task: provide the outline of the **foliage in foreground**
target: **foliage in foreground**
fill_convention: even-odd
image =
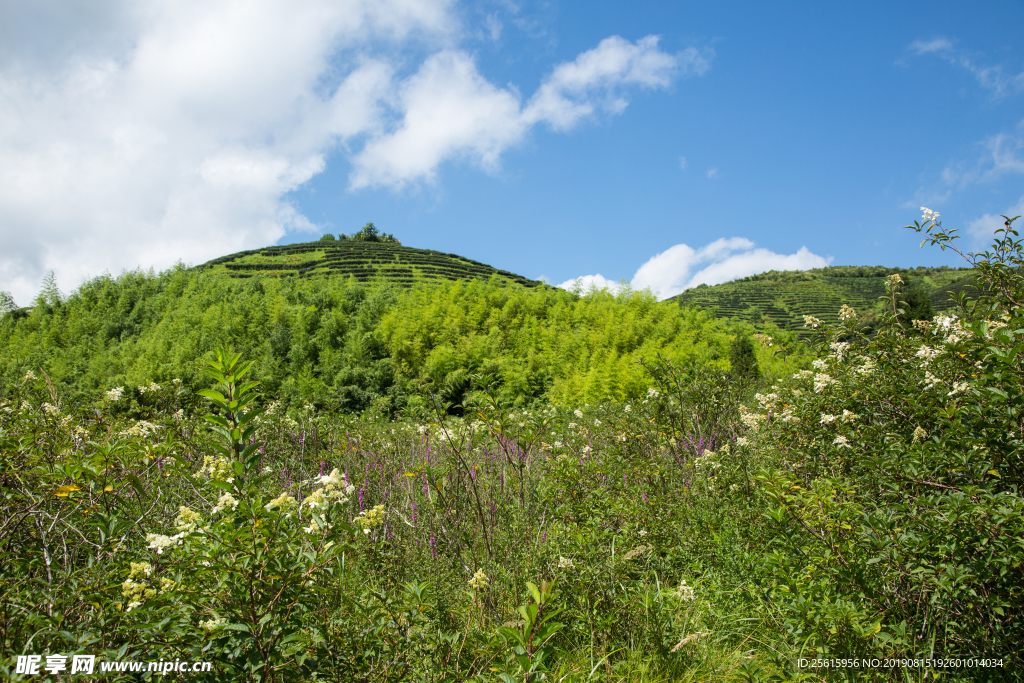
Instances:
[[[0,417],[4,513],[0,530],[0,628],[5,660],[30,652],[92,653],[111,659],[203,659],[215,662],[213,680],[516,681],[845,680],[1005,679],[1019,676],[1024,609],[1020,578],[1024,556],[1024,502],[1020,496],[1024,341],[1022,247],[1009,223],[990,253],[971,258],[982,295],[961,313],[906,325],[899,278],[889,280],[889,318],[873,338],[858,332],[856,311],[844,306],[838,326],[807,319],[820,338],[815,364],[755,393],[744,373],[647,356],[642,365],[653,387],[639,397],[588,405],[523,409],[509,405],[497,389],[484,385],[458,418],[428,393],[426,411],[395,422],[352,418],[264,401],[237,354],[218,353],[208,368],[215,387],[196,396],[180,383],[146,384],[132,400],[117,386],[93,405],[65,403],[46,377],[27,372],[4,396]],[[853,657],[897,661],[891,668],[814,669],[801,660]],[[899,663],[961,656],[994,658],[1000,666],[969,669]],[[954,247],[953,236],[931,221],[913,226],[941,247]]]

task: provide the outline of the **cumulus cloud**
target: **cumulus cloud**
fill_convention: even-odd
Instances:
[[[557,287],[569,290],[577,289],[581,292],[584,293],[594,290],[608,290],[614,293],[619,291],[621,287],[620,283],[608,279],[599,274],[587,275],[569,280],[557,285]]]
[[[992,93],[993,98],[998,99],[1024,91],[1024,72],[1016,74],[1007,74],[1001,65],[985,66],[979,64],[965,50],[958,50],[952,41],[944,37],[937,37],[932,39],[915,41],[908,46],[908,50],[917,55],[935,55],[954,65],[964,69],[973,75],[978,84]]]
[[[66,289],[104,271],[141,266],[167,267],[180,257],[198,262],[228,252],[275,242],[288,229],[313,229],[308,220],[281,198],[324,168],[324,152],[346,138],[379,130],[380,104],[391,86],[392,70],[385,62],[355,56],[339,76],[331,81],[338,47],[402,41],[414,33],[442,39],[454,30],[447,0],[314,1],[299,5],[257,0],[241,5],[227,1],[81,4],[65,16],[63,3],[4,4],[6,45],[0,53],[0,268],[0,288],[13,291],[20,302],[31,298],[44,271],[53,269]],[[37,33],[49,47],[44,51],[31,46]]]
[[[355,158],[351,181],[354,188],[376,185],[399,186],[413,180],[433,178],[435,170],[442,161],[454,157],[465,157],[488,169],[496,167],[501,152],[520,140],[525,130],[517,97],[512,92],[495,87],[479,74],[472,59],[463,52],[444,51],[429,58],[417,73],[401,86],[400,105],[406,114],[395,132],[371,140]]]
[[[557,131],[568,131],[596,113],[619,114],[628,106],[628,87],[655,88],[668,86],[676,76],[703,75],[710,67],[713,51],[691,48],[676,56],[659,49],[657,36],[649,36],[634,43],[614,35],[573,60],[556,66],[525,105],[515,89],[495,87],[478,72],[473,58],[463,51],[449,50],[430,56],[416,73],[400,86],[397,108],[401,118],[394,130],[371,139],[355,158],[350,180],[353,188],[380,186],[401,187],[413,181],[432,180],[439,165],[448,159],[465,159],[489,171],[497,167],[502,152],[519,142],[534,125],[544,124]]]
[[[685,244],[678,244],[652,257],[637,270],[629,284],[634,290],[650,289],[661,300],[674,296],[700,284],[714,285],[770,270],[804,270],[828,266],[833,259],[819,256],[802,247],[794,254],[779,254],[763,248],[756,248],[754,243],[745,238],[734,237],[719,239],[696,250]],[[577,282],[584,282],[584,292],[592,285],[618,292],[618,285],[599,275],[592,275],[567,281],[558,286],[569,290]]]
[[[163,268],[180,259],[196,263],[233,251],[274,243],[288,230],[317,230],[285,197],[324,169],[328,156],[338,150],[352,161],[351,187],[400,187],[411,182],[434,180],[439,164],[460,159],[489,171],[536,124],[566,131],[592,115],[621,113],[631,89],[665,87],[676,77],[706,73],[714,53],[693,49],[673,55],[660,50],[653,36],[632,42],[613,36],[566,64],[557,65],[525,105],[515,88],[493,86],[478,70],[474,59],[457,45],[472,33],[462,24],[451,0],[311,0],[299,4],[260,0],[240,4],[229,0],[73,3],[0,3],[0,289],[12,291],[21,302],[31,299],[45,271],[53,269],[66,291],[88,276],[137,266]],[[495,36],[501,28],[491,22],[484,28]]]
[[[559,65],[543,82],[524,110],[523,117],[528,123],[546,122],[554,130],[570,130],[580,119],[591,115],[599,108],[612,113],[620,113],[629,104],[622,90],[622,86],[666,87],[678,71],[685,76],[702,75],[709,69],[713,51],[708,47],[704,52],[691,47],[679,56],[670,55],[658,49],[658,36],[647,36],[634,44],[616,35],[604,40],[595,48],[579,55],[576,60]]]

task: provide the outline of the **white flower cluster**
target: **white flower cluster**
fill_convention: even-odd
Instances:
[[[122,584],[122,595],[129,600],[126,612],[130,612],[143,604],[145,600],[156,595],[158,591],[150,587],[147,580],[152,574],[153,567],[148,563],[143,562],[139,563],[131,562],[129,576]]]
[[[951,397],[956,395],[960,393],[966,392],[969,387],[969,382],[957,382],[959,383],[954,383],[953,388],[950,392],[948,392],[947,396]]]
[[[842,448],[851,448],[850,443],[848,438],[844,436],[840,435],[835,437],[834,441],[832,443]]]
[[[157,534],[147,534],[146,539],[148,544],[148,548],[156,551],[158,555],[163,554],[164,549],[169,548],[175,545],[181,545],[183,539],[187,534],[183,532],[172,536]]]
[[[486,589],[489,583],[489,577],[484,573],[482,569],[478,569],[473,576],[468,582],[471,588],[475,590],[481,590]]]
[[[837,383],[829,374],[819,373],[814,375],[814,393],[820,393],[831,384]]]
[[[838,419],[836,415],[830,414],[822,414],[820,424],[826,425],[831,424]]]
[[[230,483],[233,481],[233,477],[229,476],[232,470],[230,463],[225,458],[209,456],[205,456],[202,467],[194,474],[198,478],[207,478],[214,481],[224,481]]]
[[[937,386],[941,385],[941,380],[929,371],[925,371],[925,377],[924,384],[926,390],[930,390]]]
[[[758,393],[754,396],[761,406],[766,410],[774,410],[779,399],[779,395],[776,393],[762,394]]]
[[[750,429],[755,432],[759,430],[761,424],[766,418],[765,414],[758,413],[750,410],[747,406],[741,405],[740,408],[740,419],[743,424]]]
[[[720,456],[728,456],[730,452],[730,446],[727,444],[720,448],[717,452],[712,450],[708,450],[693,460],[694,468],[698,471],[703,471],[707,473],[712,473],[721,466],[717,459]]]
[[[112,389],[106,392],[106,396],[107,400],[114,402],[118,401],[121,397],[124,391],[124,387],[120,386]]]
[[[858,374],[862,376],[868,376],[874,374],[876,367],[874,360],[870,358],[865,358],[864,363],[854,371]]]
[[[141,419],[129,428],[120,432],[121,436],[136,436],[142,438],[146,438],[151,434],[156,432],[159,428],[157,425]]]
[[[148,386],[138,386],[137,389],[140,394],[144,394],[148,392],[159,392],[161,389],[160,385],[156,384],[155,382],[151,382]]]
[[[345,485],[343,476],[336,467],[331,473],[315,480],[320,486],[302,501],[302,505],[311,509],[326,508],[333,504],[345,504],[356,487],[351,484]]]
[[[278,509],[283,513],[289,513],[298,507],[298,501],[286,492],[283,492],[276,498],[265,505],[265,509],[269,512]]]
[[[60,412],[59,407],[53,405],[47,402],[44,402],[41,407],[47,414],[56,416]]]
[[[202,519],[201,514],[185,506],[179,506],[179,513],[175,520],[175,527],[177,531],[187,534],[193,533],[200,530]]]
[[[839,342],[837,341],[830,344],[830,349],[835,358],[838,362],[842,362],[844,356],[850,348],[850,342]]]
[[[922,214],[922,219],[924,222],[935,221],[937,222],[940,215],[939,212],[930,209],[922,206],[921,208]]]
[[[376,505],[374,508],[362,511],[358,517],[354,520],[363,530],[364,534],[369,534],[373,528],[382,524],[386,514],[384,505]]]
[[[212,510],[211,514],[216,514],[224,510],[230,509],[234,510],[238,507],[239,501],[233,497],[232,493],[226,492],[218,498],[217,505]]]
[[[945,343],[950,344],[956,344],[966,338],[968,333],[957,316],[953,315],[948,316],[940,315],[933,318],[933,334],[937,335],[941,334]]]
[[[560,555],[557,565],[558,568],[563,569],[569,569],[574,567],[573,561],[569,558],[564,557]]]
[[[684,601],[692,601],[696,599],[694,587],[688,585],[684,578],[675,592],[676,597]]]
[[[848,320],[856,319],[856,311],[851,307],[844,303],[839,310],[839,319],[844,322]]]
[[[199,626],[206,631],[211,632],[220,628],[226,624],[227,620],[215,616],[214,618],[199,622]]]
[[[804,327],[809,327],[813,329],[816,329],[821,326],[822,322],[821,320],[813,316],[809,315],[803,315],[804,323]]]
[[[922,360],[922,367],[926,366],[937,357],[942,354],[942,350],[932,348],[927,345],[922,345],[915,354],[916,357]]]

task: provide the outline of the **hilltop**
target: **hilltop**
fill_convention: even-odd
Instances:
[[[898,273],[906,283],[908,291],[918,291],[929,303],[934,314],[949,310],[955,306],[952,296],[961,291],[972,291],[973,281],[970,268],[889,268],[881,266],[835,266],[804,271],[772,271],[713,286],[700,285],[669,299],[683,306],[698,306],[705,309],[714,309],[719,317],[733,318],[757,325],[770,322],[782,328],[797,331],[803,331],[803,315],[811,315],[830,322],[834,321],[840,306],[846,303],[861,313],[875,314],[880,298],[886,294],[885,281],[888,276]]]
[[[352,275],[357,281],[366,282],[382,276],[388,282],[410,287],[418,277],[430,280],[458,280],[487,279],[496,276],[527,287],[541,286],[540,282],[454,254],[403,246],[388,235],[383,239],[359,239],[369,229],[375,230],[370,223],[363,231],[350,238],[338,240],[324,239],[314,242],[275,246],[240,252],[218,258],[201,265],[200,269],[214,273],[223,273],[233,278],[250,278],[257,274],[282,277],[307,277],[323,274]]]

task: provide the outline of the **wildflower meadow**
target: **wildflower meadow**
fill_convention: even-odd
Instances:
[[[376,312],[395,347],[394,367],[428,368],[403,385],[401,401],[385,387],[351,412],[296,398],[299,379],[266,365],[274,380],[264,382],[255,359],[219,344],[204,348],[185,379],[161,374],[91,386],[56,381],[43,364],[22,364],[0,389],[0,639],[0,672],[14,680],[42,680],[16,671],[16,660],[31,653],[211,662],[208,673],[123,674],[123,680],[580,682],[637,681],[1013,680],[1021,677],[1024,636],[1024,366],[1024,248],[1009,218],[988,252],[962,255],[973,269],[978,296],[961,297],[956,313],[909,321],[900,276],[890,276],[882,323],[864,327],[862,312],[844,305],[831,320],[807,317],[807,338],[707,321],[708,338],[699,339],[699,311],[670,320],[647,299],[624,304],[645,331],[623,352],[597,353],[628,342],[598,330],[568,353],[529,312],[531,301],[493,290],[523,338],[551,353],[508,357],[492,368],[485,353],[501,329],[470,344],[426,342],[428,323],[415,327],[416,310],[475,311],[464,289],[441,301],[418,289],[406,300],[407,316]],[[959,251],[954,233],[928,213],[911,227],[934,247]],[[648,340],[693,335],[689,351]],[[567,320],[584,310],[557,302]]]

